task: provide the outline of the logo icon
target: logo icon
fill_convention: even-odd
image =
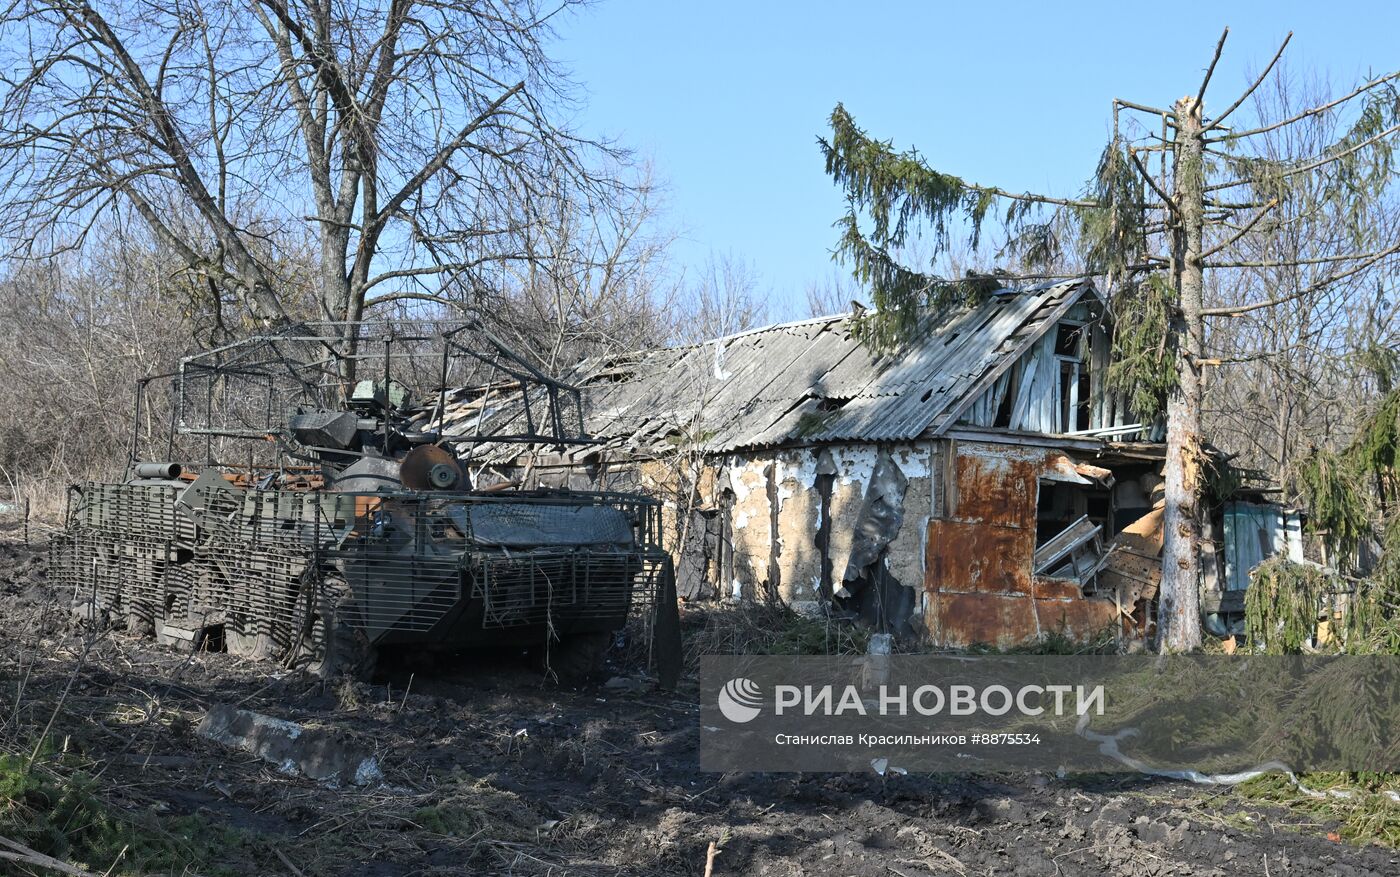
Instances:
[[[722,687],[718,695],[718,706],[724,717],[732,722],[740,724],[750,722],[759,715],[762,701],[760,686],[748,678],[740,677],[732,679]]]

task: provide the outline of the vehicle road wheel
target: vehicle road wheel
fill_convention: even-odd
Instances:
[[[377,653],[357,620],[358,609],[352,600],[349,587],[340,578],[328,577],[319,584],[313,612],[303,628],[291,665],[324,679],[346,676],[366,681],[373,675]]]
[[[555,674],[560,681],[567,684],[575,684],[596,681],[603,675],[606,655],[613,642],[613,635],[607,632],[597,633],[579,633],[568,635],[558,642],[549,645],[545,654],[546,668]]]

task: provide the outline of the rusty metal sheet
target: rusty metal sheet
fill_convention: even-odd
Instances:
[[[1121,615],[1112,601],[1098,598],[1058,599],[1039,599],[1024,595],[939,593],[930,600],[927,622],[936,645],[949,648],[964,648],[983,643],[1004,649],[1031,642],[1046,634],[1057,633],[1078,640],[1088,640],[1108,629],[1119,627]]]
[[[1039,477],[1045,466],[1043,459],[1011,446],[993,446],[989,445],[972,452],[960,452],[955,465],[956,501],[953,512],[958,519],[1025,528],[1034,531]],[[1025,560],[1029,566],[1029,553]]]
[[[971,513],[996,520],[931,520],[928,524],[925,561],[925,586],[928,596],[926,622],[937,646],[960,648],[982,643],[1008,649],[1054,632],[1085,641],[1112,627],[1121,632],[1136,632],[1137,621],[1126,620],[1111,597],[1084,597],[1080,583],[1031,574],[1034,539],[1035,482],[1043,462],[1013,455],[972,453],[959,458],[957,469],[959,492],[959,518]],[[965,504],[964,488],[976,491],[971,508]],[[1125,601],[1125,608],[1132,609],[1134,601]]]
[[[1035,639],[1038,634],[1036,622],[1034,599],[1025,595],[939,593],[930,601],[927,623],[935,644],[942,647],[963,648],[979,644],[988,644],[1001,648],[1007,648]]]
[[[1055,599],[1059,600],[1080,599],[1084,598],[1083,586],[1077,581],[1037,575],[1032,578],[1033,594],[1040,599]]]
[[[1110,600],[1096,597],[1088,598],[1080,597],[1066,600],[1038,599],[1034,601],[1041,630],[1047,633],[1059,633],[1076,640],[1089,640],[1107,629],[1119,625],[1120,614],[1115,604]]]
[[[1118,594],[1121,603],[1131,605],[1142,599],[1150,599],[1156,596],[1160,584],[1161,574],[1160,560],[1128,556],[1128,552],[1119,550],[1110,556],[1110,562],[1098,574],[1098,589]],[[1142,562],[1149,559],[1150,563]]]
[[[930,592],[973,592],[1031,594],[1030,558],[1033,548],[1034,530],[983,523],[935,519],[929,522],[926,548],[925,585]]]

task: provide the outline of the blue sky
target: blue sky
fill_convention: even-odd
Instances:
[[[588,106],[578,121],[585,132],[613,136],[651,160],[669,189],[666,220],[685,231],[673,254],[679,268],[695,268],[712,253],[730,253],[755,267],[776,319],[804,313],[806,284],[831,275],[832,222],[843,209],[839,194],[825,175],[815,140],[839,100],[871,134],[920,149],[936,168],[980,183],[1073,195],[1088,177],[1110,130],[1110,102],[1115,96],[1160,107],[1197,88],[1223,26],[1232,30],[1207,98],[1207,113],[1233,99],[1269,58],[1289,29],[1295,32],[1286,56],[1294,73],[1313,69],[1341,88],[1367,73],[1397,67],[1400,3],[1277,2],[1192,4],[1060,3],[768,3],[605,0],[561,23],[556,55],[586,88]]]

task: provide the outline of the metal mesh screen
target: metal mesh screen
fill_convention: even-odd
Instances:
[[[508,627],[547,623],[561,616],[579,620],[602,620],[650,605],[655,593],[656,577],[661,571],[661,561],[636,552],[561,552],[544,556],[537,554],[527,557],[479,554],[469,558],[473,596],[484,602],[483,627]]]
[[[358,510],[346,540],[324,552],[324,559],[339,569],[355,597],[356,622],[372,633],[429,631],[458,603],[461,597],[461,558],[466,546],[466,531],[449,501],[411,497],[387,498],[362,494],[352,496]]]
[[[178,520],[174,503],[178,487],[154,487],[136,488],[120,484],[88,484],[70,499],[70,526],[65,535],[53,543],[52,567],[59,582],[72,588],[77,601],[91,601],[93,609],[135,616],[150,622],[162,614],[165,594],[179,579],[174,562],[178,556],[177,539],[193,537],[193,523]]]
[[[632,496],[613,494],[362,494],[238,489],[218,482],[190,492],[185,486],[154,483],[81,485],[71,495],[68,530],[53,546],[55,575],[81,599],[90,596],[96,612],[187,629],[222,623],[233,633],[260,638],[275,652],[284,652],[305,635],[327,577],[343,578],[353,597],[348,619],[374,639],[389,634],[427,634],[455,610],[476,612],[483,628],[506,628],[619,618],[652,602],[665,555],[654,544],[659,512],[655,503]]]

